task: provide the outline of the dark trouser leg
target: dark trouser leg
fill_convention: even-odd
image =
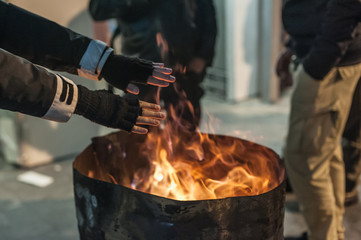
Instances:
[[[358,195],[357,188],[359,184],[361,171],[361,81],[359,81],[355,90],[350,111],[346,125],[343,135],[342,145],[343,147],[343,157],[345,165],[346,187],[346,194],[345,205],[350,205],[353,203],[357,202],[357,197]]]

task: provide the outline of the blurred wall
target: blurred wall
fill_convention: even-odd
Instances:
[[[90,0],[30,0],[10,0],[9,2],[13,4],[21,7],[38,14],[42,16],[52,20],[62,25],[67,26],[73,18],[79,14],[82,11],[87,8],[88,2]]]
[[[207,70],[207,78],[204,84],[207,90],[207,94],[222,98],[231,102],[236,102],[255,97],[260,97],[265,101],[272,102],[276,101],[279,95],[278,90],[278,79],[276,78],[274,68],[276,60],[280,51],[281,41],[280,31],[281,27],[281,0],[213,0],[216,8],[218,32],[215,58],[213,62],[213,66]]]

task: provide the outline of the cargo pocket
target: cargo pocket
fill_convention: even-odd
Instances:
[[[318,109],[316,109],[307,117],[303,119],[302,124],[300,136],[300,144],[299,148],[300,152],[305,153],[312,153],[316,154],[321,152],[335,147],[337,136],[339,132],[341,125],[339,114],[338,102],[325,107]]]

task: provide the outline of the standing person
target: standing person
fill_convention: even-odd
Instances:
[[[163,61],[168,66],[174,68],[177,81],[175,88],[170,87],[166,90],[162,89],[159,97],[164,100],[166,109],[176,108],[183,96],[179,96],[179,92],[184,92],[188,101],[193,105],[194,111],[184,110],[175,113],[182,121],[182,125],[189,129],[194,130],[199,124],[201,113],[200,100],[204,93],[203,89],[200,85],[204,78],[207,67],[211,65],[214,54],[214,47],[217,30],[216,26],[215,11],[212,0],[146,0],[148,1],[134,0],[129,1],[121,0],[117,1],[103,0],[91,0],[89,6],[90,12],[94,20],[98,21],[112,18],[116,18],[118,22],[118,26],[121,36],[122,53],[129,56],[136,56],[153,61]],[[157,91],[156,87],[143,90],[140,97],[146,100],[151,100]],[[172,117],[169,113],[168,118]]]
[[[346,186],[345,206],[350,206],[356,204],[358,201],[358,187],[360,182],[361,168],[361,81],[359,81],[355,90],[350,111],[343,134],[341,142],[342,144],[343,160],[345,164],[345,181],[346,179],[345,188]],[[281,54],[277,63],[276,72],[280,81],[280,91],[282,92],[287,88],[291,86],[293,82],[290,70],[290,65],[293,54],[292,49],[289,48],[286,41],[286,49]],[[287,183],[286,192],[292,192],[292,189],[287,178]]]
[[[293,64],[293,78],[295,86],[291,101],[291,110],[287,143],[285,151],[285,162],[288,175],[294,191],[299,202],[308,227],[308,234],[298,239],[327,240],[344,240],[344,228],[342,223],[344,211],[345,187],[345,173],[342,152],[341,140],[352,103],[352,97],[361,76],[361,28],[359,24],[361,17],[361,0],[286,0],[283,7],[283,21],[285,29],[291,37],[293,50],[297,57]]]

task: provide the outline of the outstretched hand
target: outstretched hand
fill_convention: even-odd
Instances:
[[[287,49],[283,52],[282,52],[277,62],[276,69],[276,73],[279,78],[280,87],[280,91],[282,92],[289,87],[292,86],[293,82],[292,75],[290,71],[289,66],[291,62],[293,54],[292,50],[291,49]]]
[[[171,68],[165,68],[163,63],[153,63],[153,71],[152,76],[149,76],[146,82],[149,86],[150,85],[161,87],[168,87],[170,82],[171,83],[175,82],[176,78],[173,76],[169,74],[173,73]],[[135,84],[129,83],[126,90],[131,93],[137,95],[139,94],[139,89]]]
[[[141,125],[158,126],[160,125],[160,120],[162,120],[166,118],[166,117],[165,113],[161,112],[161,108],[159,105],[146,102],[142,101],[139,101],[139,104],[142,109],[142,115],[137,117],[136,123],[137,124],[133,126],[132,131],[134,133],[141,134],[145,134],[149,131],[147,129],[136,125]]]
[[[138,99],[125,98],[104,90],[90,90],[83,86],[78,85],[78,101],[74,113],[82,116],[98,124],[108,127],[127,131],[139,134],[146,134],[149,130],[137,125],[145,125],[156,126],[160,125],[160,121],[166,117],[165,113],[161,112],[161,108],[159,105],[138,100]]]
[[[115,87],[128,92],[135,94],[139,94],[139,88],[135,84],[147,84],[155,86],[163,87],[167,87],[170,83],[175,81],[175,77],[171,75],[173,69],[165,68],[163,63],[154,63],[150,61],[138,58],[133,58],[125,56],[119,55],[111,54],[104,65],[100,75],[109,83]]]

